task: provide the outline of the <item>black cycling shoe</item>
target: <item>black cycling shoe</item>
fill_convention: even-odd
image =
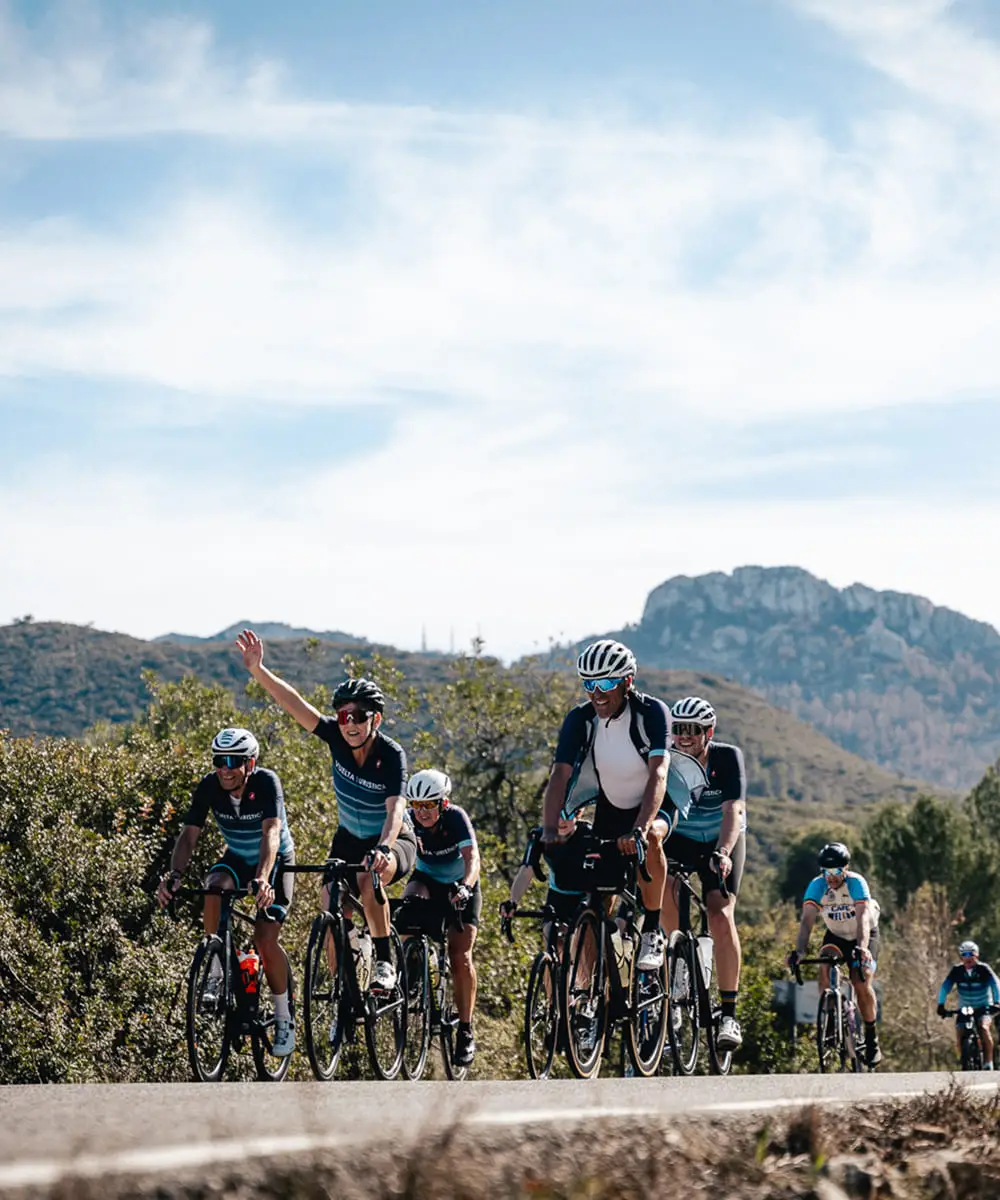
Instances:
[[[476,1052],[476,1045],[471,1029],[464,1029],[460,1027],[456,1032],[455,1048],[453,1062],[456,1067],[465,1068],[471,1066]]]

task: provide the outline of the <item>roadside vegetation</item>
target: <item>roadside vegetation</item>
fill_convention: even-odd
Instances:
[[[180,905],[173,919],[151,901],[195,783],[206,772],[211,736],[224,724],[249,723],[264,746],[262,764],[280,772],[300,862],[323,860],[337,821],[326,746],[301,732],[253,683],[239,699],[227,687],[188,677],[170,682],[146,675],[151,701],[140,720],[92,727],[82,740],[0,738],[0,1082],[158,1081],[188,1078],[183,1029],[185,972],[201,928],[197,910]],[[953,1030],[933,1014],[937,990],[959,939],[975,937],[988,961],[1000,951],[1000,777],[994,767],[965,799],[929,796],[860,804],[840,820],[808,820],[823,804],[802,804],[770,831],[767,848],[754,841],[739,910],[746,954],[740,1012],[746,1038],[736,1069],[763,1072],[813,1068],[808,1036],[795,1043],[772,1005],[772,983],[784,977],[783,958],[793,941],[799,901],[820,844],[834,836],[848,841],[883,904],[884,1069],[923,1069],[953,1065]],[[326,665],[330,679],[347,669],[374,674],[394,698],[389,733],[404,731],[411,769],[434,764],[452,773],[457,797],[477,821],[484,852],[484,920],[477,948],[479,984],[477,1078],[523,1076],[519,1035],[526,971],[537,944],[532,930],[520,925],[515,947],[501,940],[494,914],[519,860],[527,831],[537,821],[555,737],[564,712],[579,699],[574,677],[527,663],[511,669],[475,653],[443,665],[437,682],[413,684],[394,663],[373,652],[364,660]],[[319,894],[315,880],[301,876],[284,941],[298,968]],[[221,842],[211,824],[201,837],[190,877],[197,877],[220,854]],[[753,793],[748,820],[767,826],[770,807],[788,802]],[[320,685],[308,697],[322,710],[329,709],[330,692]],[[292,1076],[306,1077],[304,1056],[296,1054]],[[360,1057],[345,1069],[364,1071]]]

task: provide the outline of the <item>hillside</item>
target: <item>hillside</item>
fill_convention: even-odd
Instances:
[[[123,635],[63,624],[22,623],[0,628],[0,725],[19,735],[77,736],[100,719],[122,722],[138,714],[149,700],[140,672],[150,669],[171,680],[190,673],[242,693],[247,677],[230,640],[200,643],[147,642]],[[669,700],[695,691],[711,696],[720,716],[720,737],[738,742],[745,750],[748,768],[752,834],[767,858],[785,830],[808,819],[845,816],[884,797],[913,798],[920,787],[851,754],[803,722],[737,683],[693,672],[652,670],[641,673],[637,685]],[[349,647],[307,639],[280,639],[267,643],[267,662],[303,690],[342,678],[342,656]],[[422,688],[440,686],[449,676],[448,660],[442,656],[413,654],[382,647],[397,663],[408,681]],[[399,722],[392,731],[406,742],[414,728]]]
[[[672,578],[650,592],[639,624],[613,633],[633,646],[643,666],[690,669],[724,676],[751,688],[807,722],[849,751],[909,777],[931,780],[950,789],[973,785],[1000,751],[1000,635],[993,627],[909,594],[876,591],[858,584],[840,590],[798,568],[742,567],[732,573]]]

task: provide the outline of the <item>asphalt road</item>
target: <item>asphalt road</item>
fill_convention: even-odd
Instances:
[[[902,1099],[948,1086],[955,1077],[947,1073],[822,1076],[804,1075],[526,1082],[404,1083],[335,1082],[331,1083],[122,1085],[43,1085],[0,1088],[0,1189],[53,1183],[68,1172],[96,1177],[108,1173],[199,1167],[262,1156],[330,1149],[385,1139],[404,1142],[460,1120],[473,1126],[496,1127],[522,1124],[591,1122],[598,1117],[687,1117],[697,1113],[740,1114],[806,1105]],[[963,1085],[982,1092],[997,1091],[1000,1080],[982,1073],[958,1077]]]

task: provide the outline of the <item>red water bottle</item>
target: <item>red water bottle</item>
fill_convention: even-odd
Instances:
[[[238,956],[244,992],[249,997],[256,998],[258,987],[258,979],[260,962],[256,950],[252,948],[245,952],[238,951]]]

